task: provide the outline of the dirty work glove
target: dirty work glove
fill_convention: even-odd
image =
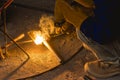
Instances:
[[[75,32],[75,27],[71,24],[67,22],[63,22],[65,23],[59,24],[56,25],[55,23],[55,27],[60,27],[61,28],[63,33],[65,34],[69,34],[73,32],[74,30]]]

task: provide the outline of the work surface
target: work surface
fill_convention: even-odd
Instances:
[[[44,62],[49,65],[46,66],[44,66],[40,65],[40,64],[42,61],[40,63],[41,58],[46,61],[45,58],[46,60],[46,56],[42,57],[39,53],[42,51],[38,48],[42,48],[43,52],[46,54],[48,50],[45,46],[36,46],[33,42],[24,44],[20,44],[29,54],[32,57],[28,60],[29,61],[21,66],[21,63],[25,61],[27,58],[27,56],[17,47],[14,44],[8,48],[8,53],[9,51],[8,58],[4,61],[0,61],[0,79],[2,80],[6,79],[9,80],[10,78],[13,80],[17,78],[27,78],[24,80],[82,80],[81,76],[82,76],[85,74],[83,69],[84,65],[87,61],[91,61],[96,59],[95,58],[90,52],[83,48],[82,47],[81,43],[77,38],[75,33],[73,33],[69,35],[64,35],[54,38],[50,41],[51,46],[52,46],[61,58],[65,63],[61,65],[60,65],[59,61],[58,61],[53,58],[56,58],[54,54],[49,53],[46,55],[51,55],[52,58],[48,60],[51,62],[48,64],[49,63]],[[21,34],[22,33],[26,34],[25,35],[24,39],[23,39],[19,41],[30,40],[30,38],[27,34],[28,31],[33,30],[37,30],[39,29],[38,24],[39,26],[39,21],[40,17],[44,14],[48,14],[53,15],[53,13],[50,13],[53,11],[54,5],[54,1],[52,0],[50,2],[50,4],[49,3],[46,8],[44,4],[43,6],[43,3],[46,4],[50,1],[49,0],[40,0],[43,2],[41,2],[38,0],[35,1],[31,0],[19,0],[16,2],[22,4],[22,5],[14,5],[9,7],[7,11],[7,32],[14,38]],[[119,80],[120,78],[119,76],[117,76],[107,79],[96,79],[99,80]],[[4,37],[2,33],[0,31],[0,37],[1,35],[0,41],[1,46],[4,42]],[[56,67],[57,65],[57,68],[47,72],[46,71]],[[47,73],[41,74],[41,70]],[[113,46],[108,46],[111,48],[109,49],[113,49]],[[56,64],[52,66],[51,67],[52,62]],[[28,6],[33,6],[35,8],[29,9],[32,8]],[[37,49],[32,51],[31,50],[31,49]],[[25,3],[27,6],[23,6]],[[115,52],[115,50],[110,50],[114,52]],[[21,71],[19,74],[19,70],[21,69]],[[38,4],[37,5],[37,1],[40,3]],[[40,8],[44,8],[45,9],[40,9]],[[119,48],[117,51],[118,52],[119,52]],[[13,65],[11,64],[16,63]],[[51,7],[50,6],[48,7],[49,4]],[[37,58],[39,59],[34,59]],[[11,63],[10,61],[11,59]]]

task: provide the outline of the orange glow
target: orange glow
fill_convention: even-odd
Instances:
[[[36,36],[34,40],[35,44],[37,45],[42,44],[42,43],[44,39],[43,37],[38,34],[36,34]]]
[[[41,43],[45,40],[41,33],[41,31],[29,31],[28,34],[32,40],[33,40],[36,45],[43,44]]]

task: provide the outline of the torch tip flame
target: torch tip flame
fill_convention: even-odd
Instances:
[[[36,35],[36,37],[34,41],[36,45],[43,44],[41,43],[45,40],[44,39],[42,36],[38,35]]]
[[[45,40],[43,34],[42,36],[41,31],[29,31],[28,34],[32,40],[33,40],[36,45],[42,44],[44,41]]]

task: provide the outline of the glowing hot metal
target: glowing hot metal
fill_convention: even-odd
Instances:
[[[32,39],[35,43],[37,45],[42,44],[43,43],[49,50],[55,54],[56,54],[55,50],[53,50],[53,49],[49,44],[46,39],[45,40],[40,31],[31,31],[29,32],[28,33],[28,34]],[[61,63],[61,59],[59,55],[57,54],[58,59]],[[59,57],[58,58],[58,56],[59,56]]]
[[[42,44],[42,43],[44,40],[44,38],[38,34],[36,34],[36,37],[34,41],[36,44],[37,45]]]

